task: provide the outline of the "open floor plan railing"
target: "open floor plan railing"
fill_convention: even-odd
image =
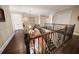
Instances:
[[[27,51],[28,49],[29,53],[34,54],[51,54],[56,52],[56,49],[65,43],[72,38],[73,33],[75,25],[71,25],[61,24],[48,24],[43,27],[37,26],[34,27],[37,28],[41,33],[41,34],[33,36],[34,35],[29,35],[28,38],[29,43],[27,44],[29,44],[27,48]]]

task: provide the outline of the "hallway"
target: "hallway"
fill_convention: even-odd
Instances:
[[[30,38],[28,39],[37,39],[37,45],[36,47],[39,47],[39,38],[42,37],[40,40],[41,44],[40,43],[41,49],[40,47],[41,52],[44,52],[42,51],[43,45],[44,45],[44,49],[46,48],[50,50],[50,55],[52,50],[53,52],[53,47],[57,48],[55,52],[56,54],[60,53],[67,54],[65,53],[70,54],[79,53],[79,25],[79,6],[77,5],[71,5],[73,6],[69,5],[22,5],[24,6],[18,5],[1,5],[0,7],[4,12],[5,18],[3,22],[0,22],[0,53],[4,52],[2,53],[6,54],[7,53],[18,54],[22,54],[20,53],[24,54],[28,53],[27,50],[30,50],[29,47],[27,48],[27,45],[29,46],[29,43],[31,40],[28,41],[24,38],[28,36],[25,36],[25,34],[29,34],[28,38],[29,36]],[[62,46],[60,46],[65,40],[66,42],[66,39],[70,40],[70,38],[71,38],[73,34],[74,34],[74,35],[71,41],[69,41],[66,45]],[[42,29],[42,31],[37,28],[35,31],[34,27],[35,25],[39,26],[39,24]],[[35,44],[32,40],[33,46],[32,44],[33,49],[35,49]],[[74,27],[70,26],[67,27],[67,25],[74,25]],[[43,44],[42,46],[43,39],[45,43],[45,44]],[[62,24],[64,25],[66,26],[62,26]],[[38,50],[39,50],[39,48],[37,48]],[[37,52],[41,53],[39,51]],[[47,30],[44,29],[46,29],[47,27]],[[59,31],[54,31],[57,30]],[[67,30],[68,28],[68,32]],[[48,42],[47,40],[48,38]],[[27,44],[25,43],[27,42]],[[44,30],[44,33],[43,31]],[[35,54],[35,51],[34,52]]]

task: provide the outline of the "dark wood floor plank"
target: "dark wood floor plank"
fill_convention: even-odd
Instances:
[[[26,48],[24,40],[24,34],[22,30],[17,30],[15,33],[15,34],[11,41],[8,45],[3,52],[3,54],[8,53],[13,54],[13,53],[17,54],[22,53],[26,53]]]

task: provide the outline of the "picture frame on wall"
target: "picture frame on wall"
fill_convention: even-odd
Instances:
[[[4,11],[1,7],[0,9],[0,22],[5,22],[5,16]]]

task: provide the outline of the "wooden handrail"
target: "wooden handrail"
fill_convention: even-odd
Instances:
[[[74,24],[61,24],[51,23],[52,26],[53,25],[60,25],[69,26],[76,25]],[[46,23],[49,24],[50,24],[50,23]]]
[[[37,36],[29,37],[30,40],[32,40],[36,38],[43,37],[44,35],[48,35],[58,31],[62,30],[61,28],[60,30],[56,30],[52,31],[42,34],[41,34]]]

